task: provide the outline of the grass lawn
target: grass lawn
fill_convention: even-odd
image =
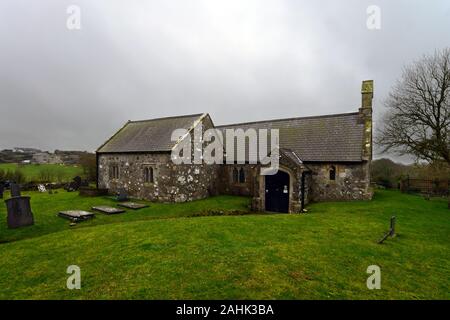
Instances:
[[[246,210],[249,199],[236,197],[217,197],[185,204],[151,204],[150,208],[114,216],[97,215],[92,221],[84,222],[71,229],[67,221],[55,216],[57,210],[73,208],[87,209],[93,204],[107,204],[113,201],[107,198],[80,198],[76,193],[61,192],[55,195],[32,193],[32,208],[35,213],[36,225],[18,230],[6,230],[4,205],[0,210],[0,238],[4,243],[0,244],[0,299],[7,299],[234,299],[450,299],[450,213],[445,199],[425,200],[418,196],[406,195],[393,191],[377,191],[374,200],[369,202],[313,203],[307,215],[271,214],[226,216],[189,217],[205,210]],[[82,290],[66,289],[67,266],[74,264],[82,269]],[[374,264],[381,267],[381,290],[368,290],[366,286],[367,267]],[[375,242],[387,231],[391,215],[396,215],[398,236],[379,245]]]
[[[36,182],[41,180],[42,173],[45,173],[45,176],[50,176],[55,181],[70,182],[76,176],[83,176],[83,171],[81,167],[64,165],[52,164],[36,164],[20,165],[12,163],[2,163],[0,166],[0,170],[8,171],[12,171],[19,170],[23,173],[27,182],[31,181]]]

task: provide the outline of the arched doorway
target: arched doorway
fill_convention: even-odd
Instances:
[[[277,174],[273,175],[269,175],[265,176],[265,207],[266,211],[288,213],[289,211],[290,178],[289,174],[280,170],[278,170]]]

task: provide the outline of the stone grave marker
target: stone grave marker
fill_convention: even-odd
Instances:
[[[148,207],[148,205],[132,202],[124,202],[117,205],[119,206],[135,210],[140,209],[147,207]]]
[[[5,201],[7,209],[7,220],[8,228],[16,228],[24,226],[33,225],[34,221],[33,215],[31,209],[30,201],[30,197],[24,196],[16,196],[6,200]]]
[[[15,183],[11,183],[10,187],[11,193],[11,197],[20,197],[21,195],[20,185],[19,185]]]
[[[82,183],[82,181],[81,177],[77,176],[74,179],[73,177],[74,186],[77,191],[80,187]]]
[[[93,213],[81,210],[70,210],[66,211],[60,211],[57,216],[71,220],[73,222],[83,221],[94,217],[96,215]]]
[[[117,201],[128,201],[129,199],[127,193],[125,189],[121,188],[117,196]]]
[[[95,206],[91,208],[93,209],[91,210],[95,210],[106,214],[117,214],[124,213],[125,211],[125,210],[113,207],[107,206]]]
[[[83,183],[81,177],[77,176],[75,178],[74,177],[72,182],[71,182],[65,187],[66,191],[70,192],[77,191],[79,190]]]

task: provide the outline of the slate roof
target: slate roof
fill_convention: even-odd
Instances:
[[[362,162],[364,124],[358,123],[359,113],[353,113],[341,114],[283,119],[216,126],[216,128],[222,131],[225,140],[225,129],[235,129],[240,128],[244,130],[249,128],[260,129],[279,129],[280,149],[290,150],[285,155],[298,162]],[[171,151],[175,143],[170,140],[173,130],[180,128],[190,129],[204,114],[195,114],[183,116],[163,118],[140,121],[130,121],[103,145],[96,152],[101,153],[149,152]]]
[[[176,142],[171,141],[172,131],[181,128],[189,130],[204,114],[194,114],[182,116],[161,118],[137,121],[129,121],[114,135],[97,150],[98,153],[116,153],[139,152],[152,152],[171,151]]]
[[[279,129],[280,148],[292,150],[303,162],[362,162],[364,124],[358,123],[359,113],[347,113],[345,114],[340,114],[320,116],[283,119],[218,126],[216,128],[222,130],[225,139],[225,129],[235,129],[240,128],[244,130],[249,128],[260,129]]]
[[[280,148],[280,153],[289,159],[294,163],[299,166],[303,164],[303,162],[297,154],[293,150],[284,148]]]

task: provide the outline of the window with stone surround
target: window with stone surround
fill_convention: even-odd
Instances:
[[[237,167],[233,168],[232,176],[232,180],[234,184],[245,183],[246,179],[246,176],[245,169],[241,167]]]
[[[154,171],[152,167],[148,167],[144,168],[144,183],[154,183]]]
[[[329,178],[331,181],[335,181],[336,179],[336,168],[335,166],[331,166],[329,173]]]
[[[110,179],[119,179],[119,166],[115,164],[114,164],[110,166],[110,170],[109,175],[110,175]]]
[[[233,182],[234,183],[238,183],[239,181],[239,172],[237,168],[234,168],[233,171],[233,176],[232,174]]]
[[[239,183],[245,183],[246,178],[245,173],[245,172],[244,168],[240,168],[239,175]]]

